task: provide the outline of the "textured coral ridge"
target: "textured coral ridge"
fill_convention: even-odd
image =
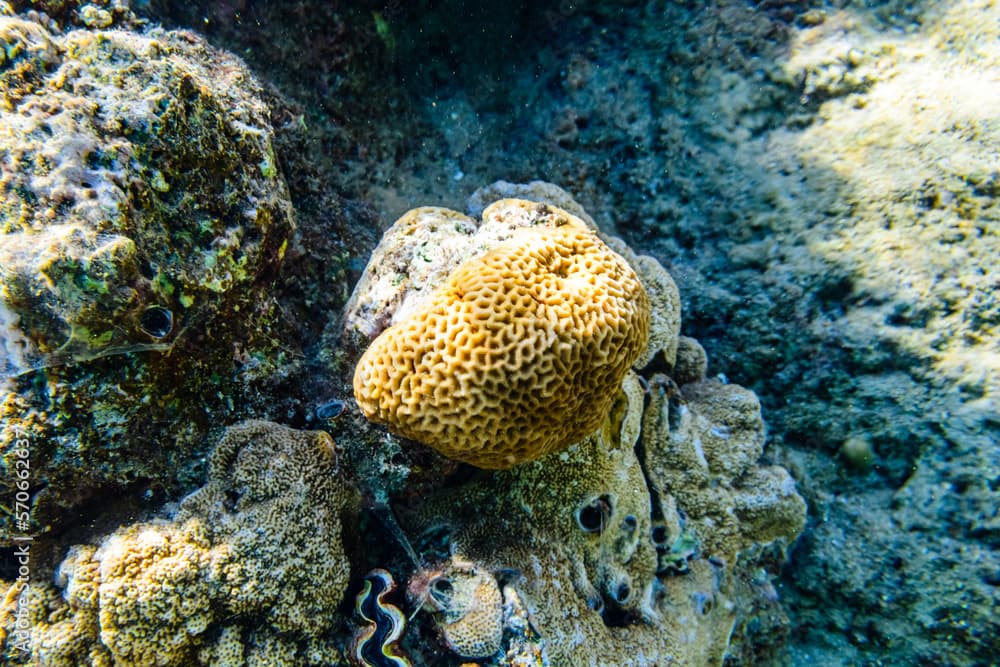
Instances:
[[[454,270],[425,306],[384,331],[370,345],[359,362],[354,377],[355,396],[366,416],[400,434],[429,445],[446,456],[485,468],[505,468],[556,451],[594,431],[606,414],[616,386],[647,344],[650,313],[647,295],[631,266],[582,224],[563,212],[560,226],[520,227],[487,254],[467,261]]]
[[[757,465],[764,427],[753,392],[701,376],[690,377],[680,390],[664,375],[655,375],[648,406],[638,375],[628,373],[601,428],[568,449],[466,485],[457,492],[432,500],[408,518],[415,531],[449,529],[453,559],[490,570],[521,573],[514,583],[553,666],[721,665],[727,656],[735,660],[747,626],[761,634],[779,630],[784,618],[764,569],[768,545],[778,545],[777,554],[801,532],[805,519],[805,505],[787,472],[778,467]],[[689,343],[681,347],[679,355],[704,353]],[[489,624],[477,629],[483,643],[491,636]],[[694,479],[684,482],[690,464]],[[680,460],[681,450],[693,460]]]
[[[343,544],[344,532],[357,533],[351,525],[357,506],[356,491],[339,476],[335,445],[326,433],[295,430],[258,420],[229,428],[214,451],[208,484],[184,500],[178,513],[170,520],[141,522],[118,530],[95,546],[74,546],[56,574],[57,588],[33,583],[26,599],[32,626],[31,661],[47,667],[149,667],[342,664],[338,648],[324,636],[338,621],[338,609],[349,584],[350,568]],[[10,589],[2,611],[7,620],[16,604],[17,585]]]

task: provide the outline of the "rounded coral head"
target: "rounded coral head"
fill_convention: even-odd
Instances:
[[[647,344],[650,308],[645,291],[630,265],[589,230],[571,223],[554,227],[539,226],[516,229],[510,238],[483,256],[466,261],[453,271],[423,308],[382,332],[370,345],[357,365],[354,377],[354,394],[367,419],[384,424],[393,432],[431,446],[445,456],[487,469],[507,468],[560,449],[587,436],[601,424],[627,370]]]

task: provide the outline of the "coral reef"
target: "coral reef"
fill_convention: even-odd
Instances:
[[[169,519],[145,520],[120,529],[95,544],[73,547],[56,574],[55,586],[32,586],[27,606],[34,630],[30,656],[7,650],[15,665],[29,658],[45,665],[174,665],[342,665],[344,649],[356,664],[410,664],[427,663],[433,651],[496,665],[637,665],[651,662],[717,664],[767,618],[779,629],[782,621],[768,573],[804,523],[804,504],[783,469],[757,464],[764,446],[759,404],[750,391],[703,377],[703,352],[692,340],[678,341],[679,315],[670,278],[651,258],[637,258],[620,240],[608,239],[658,283],[652,321],[664,330],[635,342],[595,429],[566,448],[504,470],[445,479],[402,505],[404,524],[428,553],[445,550],[438,566],[417,569],[408,586],[410,605],[425,612],[409,631],[402,610],[389,600],[395,584],[386,569],[372,571],[357,598],[359,628],[350,646],[339,611],[351,587],[352,554],[377,537],[356,527],[360,480],[347,476],[343,463],[360,453],[339,452],[328,433],[295,430],[266,421],[248,421],[226,429],[209,459],[207,483],[183,500]],[[568,231],[596,244],[596,237],[581,222],[554,227],[524,225],[525,221],[570,215],[547,204],[505,200],[486,208],[485,219],[496,209],[519,220],[485,258],[526,234]],[[647,346],[669,372],[668,350],[685,371],[680,388],[670,376],[650,370],[646,379],[627,367]],[[624,258],[611,254],[616,265],[637,281]],[[16,605],[15,584],[4,608],[7,619]],[[352,439],[352,449],[366,443],[361,433]],[[579,417],[567,414],[558,427]]]
[[[768,543],[785,544],[802,530],[806,508],[786,473],[753,465],[736,475],[716,467],[714,484],[726,490],[713,496],[692,485],[651,493],[635,450],[636,444],[667,438],[668,422],[658,419],[659,405],[643,414],[644,393],[637,376],[629,375],[601,429],[569,449],[465,485],[455,492],[415,508],[408,520],[414,531],[448,532],[453,558],[485,569],[519,573],[510,585],[523,602],[551,665],[721,664],[733,640],[734,629],[748,623],[749,597],[768,595],[763,591],[749,594],[748,573]],[[745,452],[759,451],[758,435],[741,428],[739,412],[696,417],[717,427],[731,429],[732,442]],[[681,556],[683,570],[664,567],[661,552],[688,532],[694,545]],[[655,447],[646,446],[645,461],[680,476],[687,470]],[[703,433],[689,426],[674,428],[672,436],[694,448]],[[701,391],[724,403],[729,401],[729,386],[709,384]],[[729,517],[718,535],[709,529],[711,517]],[[771,474],[786,483],[753,488],[753,481],[769,481]],[[734,498],[745,511],[732,511]],[[685,406],[693,415],[700,405]]]
[[[298,431],[269,422],[250,421],[229,428],[216,446],[210,461],[208,484],[184,499],[174,519],[201,518],[211,528],[214,539],[225,543],[239,567],[226,575],[232,587],[226,605],[236,613],[264,612],[264,619],[279,632],[314,636],[333,626],[351,574],[343,533],[353,538],[359,491],[344,477],[332,439],[323,431]]]
[[[371,343],[357,365],[354,378],[355,397],[367,418],[386,424],[392,431],[430,445],[446,456],[486,468],[503,468],[556,451],[594,430],[608,409],[613,389],[648,342],[649,307],[645,291],[630,266],[571,215],[548,205],[518,200],[502,200],[485,209],[482,220],[492,223],[487,229],[510,228],[509,236],[480,255],[462,262],[438,288],[420,281],[420,289],[433,291],[419,306],[407,308],[405,301],[395,311],[396,322]],[[446,242],[458,238],[479,252],[490,240],[460,233],[468,230],[457,213],[420,209],[403,217],[387,238],[410,251],[422,225],[427,225],[431,236],[441,223],[455,221],[445,234]],[[371,272],[378,278],[363,282],[356,304],[373,301],[364,291],[368,284],[394,279],[377,255]],[[416,247],[434,254],[447,254],[433,239]],[[405,251],[383,240],[385,257],[399,257]]]
[[[32,583],[27,604],[32,621],[32,652],[22,655],[7,647],[10,664],[21,664],[24,657],[50,667],[116,665],[120,667],[154,665],[327,665],[340,663],[339,648],[323,636],[340,622],[338,610],[350,582],[350,566],[344,540],[356,534],[357,491],[342,477],[332,439],[325,433],[298,431],[267,422],[251,421],[227,429],[213,452],[208,483],[186,499],[172,519],[142,522],[119,529],[95,546],[75,546],[57,570],[56,588]],[[9,597],[5,611],[17,603]]]
[[[991,75],[1000,65],[1000,8],[991,1],[939,2],[750,3],[728,0],[712,5],[647,0],[618,5],[561,3],[516,18],[507,31],[517,49],[479,68],[471,65],[480,46],[454,25],[456,3],[415,2],[405,18],[420,29],[411,42],[401,41],[403,80],[414,83],[415,112],[406,121],[433,125],[375,192],[391,217],[407,208],[395,192],[421,192],[425,199],[457,207],[474,183],[544,177],[570,188],[600,225],[666,265],[682,289],[686,333],[704,344],[716,372],[752,389],[760,399],[773,445],[766,456],[792,470],[815,512],[784,583],[793,628],[788,663],[987,663],[1000,651],[998,626],[983,610],[1000,568],[994,524],[998,451],[998,238],[998,87]],[[447,71],[421,47],[428,35],[449,33]],[[871,444],[871,464],[855,467],[841,452],[860,438]]]
[[[35,21],[2,15],[0,25],[9,56],[0,93],[0,140],[7,165],[0,180],[0,336],[3,420],[0,453],[8,466],[16,437],[31,442],[32,521],[36,531],[52,530],[65,508],[85,505],[97,491],[138,485],[133,498],[193,486],[200,475],[194,451],[209,428],[243,401],[242,383],[266,377],[280,350],[275,336],[281,315],[267,284],[295,230],[288,192],[276,164],[268,109],[260,87],[236,58],[215,50],[190,33],[106,31],[53,32]],[[170,449],[148,446],[161,438],[176,442]],[[10,536],[7,513],[0,534]],[[6,477],[0,488],[11,496]]]
[[[649,386],[635,452],[649,498],[649,544],[637,548],[642,582],[653,551],[667,642],[677,622],[712,655],[676,657],[715,661],[723,629],[732,628],[726,664],[773,664],[787,634],[791,664],[991,664],[997,654],[998,525],[997,205],[998,7],[995,2],[681,3],[650,0],[622,3],[515,2],[474,8],[458,0],[360,3],[145,0],[0,1],[0,145],[6,158],[0,177],[0,354],[4,375],[0,412],[0,540],[9,547],[14,528],[12,472],[29,461],[33,584],[20,601],[53,664],[111,665],[91,590],[100,538],[125,521],[118,544],[144,554],[138,533],[164,538],[150,570],[164,574],[173,554],[199,555],[212,526],[158,521],[150,515],[204,482],[210,430],[253,416],[336,432],[340,467],[362,477],[376,501],[410,505],[458,487],[489,488],[493,478],[369,426],[351,406],[334,422],[332,405],[348,396],[359,330],[342,342],[337,316],[382,229],[376,210],[389,222],[422,200],[461,210],[470,188],[499,179],[528,180],[542,175],[569,187],[593,215],[545,183],[494,183],[464,209],[473,221],[497,198],[547,201],[660,261],[681,285],[687,337],[677,335],[681,299],[662,267],[601,236],[639,275],[650,301],[650,340],[632,367]],[[564,619],[534,626],[547,604],[578,614],[595,638],[634,636],[627,657],[653,633],[641,610],[617,604],[606,587],[623,566],[609,555],[565,565],[581,548],[531,542],[557,529],[500,502],[522,525],[523,546],[464,560],[435,553],[431,561],[497,580],[505,607],[501,649],[478,664],[540,665],[564,658]],[[218,616],[186,646],[190,665],[304,664],[346,644],[343,624],[319,642],[274,631],[272,623],[303,624],[289,613]],[[800,512],[776,463],[790,470],[811,507],[811,522],[779,584],[785,617],[771,581],[784,556],[780,547],[755,546],[796,521]],[[443,611],[426,606],[402,639],[427,661],[460,661],[445,633]],[[360,533],[363,567],[389,566],[400,578],[412,566],[386,545],[373,519]],[[594,625],[571,580],[599,591],[607,629]],[[599,527],[613,506],[601,492],[584,504],[583,523]],[[760,399],[771,437],[761,459],[757,404],[728,380],[751,388]],[[157,30],[143,15],[200,32],[247,63],[215,50],[191,32]],[[8,641],[20,591],[14,587],[3,602],[0,639]],[[396,310],[375,304],[361,319],[383,330]],[[64,564],[59,587],[46,584],[68,545],[82,543]],[[498,509],[488,497],[475,506],[457,491],[455,507]],[[271,207],[273,226],[257,225],[257,201]],[[164,637],[186,641],[176,617],[164,625]],[[475,522],[453,518],[460,543]],[[494,568],[494,559],[522,565],[521,574]],[[394,275],[419,286],[425,279],[412,269]],[[565,589],[543,589],[547,569]],[[6,662],[25,661],[7,645]]]
[[[680,387],[667,375],[656,373],[645,379],[631,371],[612,394],[612,404],[595,431],[567,448],[503,471],[486,474],[404,507],[404,524],[430,544],[444,532],[451,561],[427,582],[424,574],[410,585],[441,612],[476,572],[518,573],[508,584],[526,607],[544,653],[553,665],[634,665],[661,662],[684,664],[721,664],[734,640],[747,630],[754,607],[768,608],[774,592],[761,568],[772,545],[780,548],[798,535],[805,523],[805,505],[783,468],[759,465],[765,432],[758,402],[750,391],[704,377],[704,352],[693,340],[678,341],[679,311],[669,297],[673,282],[652,258],[644,258],[645,274],[661,281],[661,317],[652,320],[665,329],[650,336],[659,342],[654,353],[670,350],[672,360],[682,362],[684,385]],[[500,597],[477,592],[466,596],[492,612],[493,623],[476,625],[479,639],[486,647],[500,607]],[[454,646],[446,616],[435,619],[446,645]],[[502,590],[499,583],[486,580],[490,590]]]

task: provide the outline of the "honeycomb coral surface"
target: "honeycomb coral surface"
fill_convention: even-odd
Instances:
[[[358,533],[352,522],[357,501],[355,489],[338,474],[335,447],[328,433],[295,430],[266,421],[249,421],[227,428],[212,454],[208,482],[184,500],[172,518],[127,525],[100,540],[100,546],[73,546],[53,577],[58,588],[33,582],[21,605],[33,621],[28,650],[14,654],[46,667],[235,667],[239,665],[340,665],[340,649],[324,635],[341,621],[338,609],[352,576],[342,536]]]
[[[517,228],[512,237],[482,257],[467,261],[450,274],[426,308],[387,329],[370,345],[359,362],[354,377],[355,396],[365,415],[396,433],[426,443],[448,457],[491,469],[505,468],[553,452],[589,434],[603,421],[616,387],[648,341],[649,306],[645,291],[631,267],[588,229],[568,223],[559,227]]]

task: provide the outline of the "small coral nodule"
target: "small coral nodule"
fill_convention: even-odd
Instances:
[[[401,653],[397,644],[406,627],[406,618],[399,608],[384,599],[394,591],[396,585],[393,577],[388,571],[378,568],[368,573],[364,579],[364,587],[356,598],[355,610],[362,623],[356,632],[349,654],[350,661],[354,667],[412,667],[412,662]]]
[[[457,655],[463,658],[476,658],[492,656],[500,650],[504,627],[503,595],[496,579],[492,573],[464,559],[453,556],[452,561],[430,570],[418,570],[408,583],[407,596],[410,601],[430,611],[446,645]]]

